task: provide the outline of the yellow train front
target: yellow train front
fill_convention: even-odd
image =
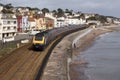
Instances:
[[[33,38],[33,42],[32,46],[33,44],[33,49],[37,49],[42,50],[44,49],[46,45],[46,41],[45,34],[44,32],[40,33],[37,33]]]

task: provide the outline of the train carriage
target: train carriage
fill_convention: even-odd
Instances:
[[[81,29],[85,29],[87,27],[85,26],[72,26],[68,27],[65,27],[57,28],[49,30],[44,31],[36,34],[33,38],[33,48],[36,49],[42,50],[53,40],[58,36],[60,35],[64,35],[64,34],[76,31]]]

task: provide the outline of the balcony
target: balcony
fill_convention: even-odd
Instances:
[[[2,26],[17,26],[17,24],[5,24]]]
[[[14,29],[12,30],[3,30],[2,33],[7,33],[16,32],[18,31]]]

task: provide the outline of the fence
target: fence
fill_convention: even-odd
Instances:
[[[16,40],[18,41],[5,42],[5,43],[1,41],[0,42],[0,55],[1,55],[9,51],[18,47],[18,44],[22,45],[21,41],[23,40]],[[30,38],[29,40],[31,40]]]

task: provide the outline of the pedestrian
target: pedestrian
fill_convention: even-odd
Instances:
[[[76,44],[74,42],[74,48],[76,48]]]

